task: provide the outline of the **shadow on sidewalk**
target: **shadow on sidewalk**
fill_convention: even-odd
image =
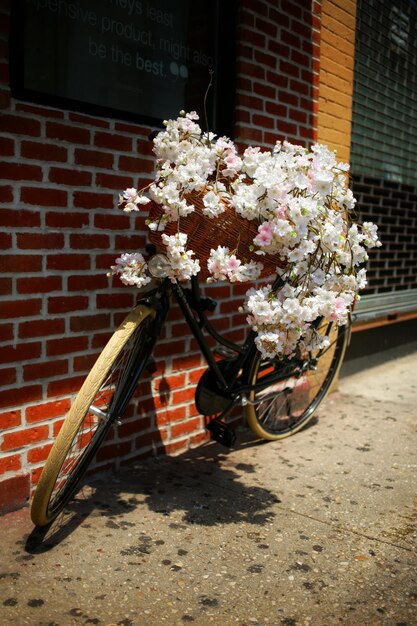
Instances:
[[[244,523],[262,526],[270,522],[276,516],[271,507],[280,501],[274,493],[264,487],[245,484],[242,475],[256,472],[256,466],[249,463],[230,463],[229,458],[241,449],[266,444],[253,438],[247,431],[239,433],[239,443],[236,449],[225,453],[225,448],[211,442],[177,457],[166,457],[150,458],[122,470],[111,476],[102,477],[86,482],[75,498],[50,526],[33,530],[27,539],[25,549],[32,555],[50,550],[63,541],[81,525],[90,524],[94,529],[94,520],[87,520],[92,514],[106,517],[105,527],[124,530],[135,524],[123,518],[127,514],[144,507],[164,517],[173,517],[173,523],[178,523],[178,512],[181,512],[180,523],[207,526]]]

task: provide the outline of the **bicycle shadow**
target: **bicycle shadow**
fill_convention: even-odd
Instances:
[[[26,540],[25,551],[33,554],[42,553],[52,549],[66,539],[81,526],[94,527],[94,518],[102,518],[99,526],[108,528],[125,530],[132,526],[135,515],[143,507],[153,514],[171,518],[171,524],[214,526],[247,523],[253,526],[266,526],[276,515],[272,507],[281,501],[271,490],[245,481],[245,474],[255,474],[257,466],[247,463],[238,463],[231,459],[240,447],[264,445],[244,433],[235,450],[225,452],[225,448],[216,443],[209,443],[176,457],[164,457],[150,458],[123,469],[112,475],[87,480],[74,499],[50,526],[43,528],[35,528]]]

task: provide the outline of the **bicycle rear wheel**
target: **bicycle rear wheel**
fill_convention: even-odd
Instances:
[[[350,325],[340,327],[333,323],[323,320],[317,330],[320,334],[329,336],[330,345],[326,348],[312,352],[305,351],[296,362],[281,362],[277,359],[265,360],[258,352],[250,365],[248,380],[251,385],[268,381],[267,377],[279,373],[279,380],[271,381],[270,385],[259,391],[252,391],[249,397],[249,402],[246,406],[246,414],[249,426],[256,435],[267,440],[279,440],[294,434],[309,422],[320,403],[324,400],[340,368],[346,348]]]
[[[149,307],[138,305],[125,319],[109,340],[86,379],[74,401],[47,459],[34,495],[31,508],[31,519],[36,526],[48,525],[60,512],[72,496],[114,421],[118,418],[126,407],[135,389],[137,381],[152,350],[155,340],[150,332],[156,312]]]

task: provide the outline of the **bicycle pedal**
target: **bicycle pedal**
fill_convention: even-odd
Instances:
[[[212,420],[206,427],[211,434],[211,438],[223,445],[230,448],[233,446],[236,440],[236,434],[234,429],[223,422],[219,420]]]

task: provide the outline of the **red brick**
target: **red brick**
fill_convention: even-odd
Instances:
[[[148,416],[147,418],[136,419],[130,422],[123,422],[121,426],[119,426],[117,430],[119,438],[124,438],[128,437],[130,438],[138,433],[151,427],[151,420]]]
[[[97,359],[100,353],[92,354],[83,355],[78,357],[74,357],[73,362],[73,368],[74,372],[82,372],[87,373],[91,370]]]
[[[311,85],[295,80],[291,80],[290,83],[290,88],[292,91],[305,96],[309,96],[311,92]]]
[[[298,78],[300,73],[300,69],[299,66],[291,62],[285,61],[287,60],[282,59],[280,62],[280,66],[279,68],[282,73],[293,77]]]
[[[288,59],[290,56],[290,49],[288,46],[284,46],[280,40],[269,40],[268,47],[268,51],[273,54],[279,59],[283,58]]]
[[[249,109],[260,111],[264,110],[264,101],[260,98],[251,95],[245,94],[241,94],[239,98],[240,105]]]
[[[80,228],[89,224],[89,216],[84,213],[64,212],[50,212],[46,213],[46,226],[53,228]]]
[[[63,119],[64,115],[62,111],[38,105],[30,105],[25,103],[21,103],[17,102],[16,105],[16,110],[41,116],[55,118],[59,119]]]
[[[10,138],[2,137],[0,143],[0,155],[3,156],[14,156],[15,148],[15,144],[14,139]]]
[[[246,140],[258,143],[262,143],[262,139],[263,135],[262,130],[257,129],[253,128],[242,127],[238,127],[237,131],[240,139],[242,140]]]
[[[96,259],[96,268],[99,269],[103,269],[107,271],[111,265],[114,265],[114,262],[116,257],[116,253],[110,253],[106,254],[97,254]],[[118,284],[121,285],[120,281]]]
[[[68,399],[54,401],[38,404],[26,408],[26,419],[27,423],[32,423],[51,419],[65,415],[69,410],[72,402]]]
[[[74,234],[70,236],[70,245],[71,249],[84,249],[88,250],[101,249],[105,249],[109,248],[110,243],[109,236],[104,234],[97,235],[97,234],[92,235],[88,234]]]
[[[41,342],[32,342],[30,343],[22,343],[15,345],[9,345],[1,347],[0,356],[0,363],[5,363],[5,364],[32,359],[39,358],[41,351]]]
[[[310,39],[311,35],[311,24],[306,24],[305,22],[301,22],[297,20],[291,20],[291,28],[294,33],[296,33],[305,39]],[[311,19],[309,14],[308,17]]]
[[[22,227],[35,227],[40,226],[40,213],[32,211],[18,209],[17,211],[14,207],[13,209],[4,209],[0,210],[0,226],[7,227],[13,227],[17,228]]]
[[[88,306],[88,296],[58,296],[56,297],[50,297],[48,300],[48,313],[62,313],[86,309]]]
[[[146,173],[153,174],[155,170],[155,164],[154,159],[146,159],[121,155],[119,158],[119,170],[123,170],[136,173]]]
[[[97,294],[96,299],[96,305],[98,309],[102,309],[127,308],[132,306],[133,293],[124,293],[122,294]]]
[[[0,475],[8,472],[17,471],[21,469],[21,457],[18,453],[13,455],[11,455],[4,457],[0,458]],[[1,512],[5,512],[3,511],[0,509]],[[1,488],[2,483],[0,483]]]
[[[117,202],[116,193],[106,193],[86,192],[78,191],[74,193],[74,207],[87,208],[87,209],[106,208],[114,208],[117,206]]]
[[[178,404],[187,403],[190,401],[194,400],[195,391],[194,387],[190,387],[190,388],[177,391],[173,393],[172,398],[172,404],[174,405]]]
[[[62,280],[61,276],[51,276],[43,277],[39,276],[39,277],[17,279],[16,283],[17,285],[17,292],[22,294],[47,293],[54,291],[60,291],[62,288]]]
[[[130,441],[125,442],[121,443],[107,445],[100,448],[97,454],[97,461],[99,462],[113,458],[118,458],[128,454],[131,450],[132,445]]]
[[[16,368],[14,367],[9,367],[11,368],[1,369],[0,372],[0,385],[5,387],[8,386],[13,385],[16,383],[17,377]]]
[[[19,323],[19,337],[23,338],[46,337],[52,335],[61,334],[65,334],[65,320],[61,318],[48,318],[46,319],[36,320]]]
[[[31,472],[30,478],[32,487],[36,486],[38,484],[42,471],[43,468],[42,467],[38,467],[34,469]]]
[[[143,156],[149,156],[153,158],[154,158],[153,149],[153,142],[149,140],[147,136],[145,137],[147,138],[140,138],[137,140],[136,147],[136,151],[137,153],[142,155]]]
[[[14,334],[13,331],[13,324],[9,323],[7,324],[0,324],[0,341],[6,341],[12,339]]]
[[[112,169],[114,160],[114,155],[108,152],[103,152],[96,150],[90,150],[86,149],[76,148],[74,154],[74,160],[77,165],[91,166],[91,167],[107,169]]]
[[[42,301],[41,299],[25,299],[23,300],[17,300],[3,301],[0,310],[0,318],[6,319],[10,318],[11,319],[22,317],[27,317],[35,315],[39,315],[41,311]]]
[[[21,234],[17,233],[17,247],[21,249],[61,249],[64,245],[64,235],[61,233],[44,233],[40,234],[34,233],[23,233]]]
[[[15,450],[34,443],[47,440],[49,432],[49,428],[46,424],[45,426],[40,426],[23,429],[3,434],[3,442],[1,446],[1,451],[8,451]]]
[[[48,383],[47,392],[48,397],[55,397],[61,395],[66,395],[78,392],[85,378],[84,376],[75,377],[62,379]]]
[[[116,230],[125,230],[130,229],[130,222],[126,214],[115,215],[98,213],[94,217],[94,227],[98,228]]]
[[[273,86],[255,82],[253,87],[254,93],[263,97],[264,98],[268,98],[272,100],[276,99],[276,90]]]
[[[107,148],[115,151],[119,151],[123,152],[132,150],[132,139],[129,137],[122,136],[118,134],[114,134],[102,132],[95,132],[94,138],[94,142],[95,146],[103,148]]]
[[[136,135],[143,135],[147,138],[151,130],[147,127],[143,127],[132,123],[121,122],[115,121],[115,130],[117,131],[124,132]]]
[[[277,59],[276,55],[271,54],[263,52],[259,50],[255,50],[254,55],[255,61],[265,66],[268,66],[272,68],[276,68],[277,66],[278,59]]]
[[[70,320],[70,328],[71,332],[79,332],[95,330],[100,329],[106,329],[109,327],[111,320],[109,314],[94,314],[96,315],[78,316],[72,317]]]
[[[61,428],[64,423],[65,419],[62,419],[54,421],[53,426],[53,437],[56,438]]]
[[[0,249],[2,250],[6,250],[11,248],[12,246],[12,237],[10,233],[6,233],[2,232],[0,238]]]
[[[67,160],[68,152],[66,147],[56,145],[52,143],[37,142],[31,141],[22,141],[21,146],[21,156],[24,158],[40,161],[55,162],[66,162]]]
[[[22,507],[27,503],[30,493],[30,477],[28,473],[3,480],[0,484],[0,511],[4,513],[13,511]]]
[[[145,247],[148,239],[146,234],[137,234],[133,235],[116,235],[115,242],[115,250],[143,250]]]
[[[278,86],[278,87],[287,88],[289,84],[289,78],[286,76],[276,72],[268,71],[267,74],[267,78],[268,82]]]
[[[0,429],[5,430],[9,428],[13,428],[19,426],[21,423],[21,410],[15,410],[0,414]]]
[[[27,402],[33,402],[40,399],[42,396],[42,385],[32,385],[16,390],[16,388],[11,389],[0,392],[0,407],[7,407],[16,406],[16,403],[20,405]]]
[[[258,17],[256,17],[256,28],[264,33],[270,37],[275,38],[277,37],[277,27],[274,23],[270,22],[269,22]]]
[[[90,144],[90,130],[85,128],[77,127],[56,122],[46,122],[46,136],[53,139],[58,139],[69,142],[72,144]]]
[[[41,128],[40,121],[21,116],[9,114],[4,114],[0,116],[0,132],[9,133],[15,135],[21,135],[40,136]]]
[[[6,89],[0,87],[0,109],[6,110],[10,109],[11,100],[11,96],[10,91],[7,87]]]
[[[0,280],[0,295],[6,296],[11,296],[13,287],[13,283],[12,278],[7,278],[1,277]]]
[[[47,260],[47,269],[52,270],[75,270],[90,269],[91,261],[90,257],[87,255],[78,254],[64,254],[48,255]]]
[[[8,273],[29,272],[34,272],[42,270],[42,256],[36,255],[21,255],[17,254],[15,255],[10,255],[4,256],[0,265],[0,272]]]
[[[0,162],[0,168],[1,174],[4,179],[11,180],[26,180],[41,181],[43,177],[43,173],[41,167],[37,165],[31,165],[19,163],[7,162]]]
[[[172,361],[172,368],[174,371],[183,370],[190,370],[194,368],[198,368],[201,366],[202,358],[200,354],[188,354],[177,357],[174,357]]]
[[[252,123],[257,126],[260,126],[264,128],[274,128],[275,124],[275,122],[274,118],[265,116],[266,115],[258,115],[254,114],[252,117]]]
[[[47,343],[47,355],[50,356],[65,355],[70,354],[76,352],[80,352],[87,349],[88,345],[88,338],[85,334],[84,336],[68,337],[60,339],[49,340]]]
[[[53,444],[51,443],[41,447],[34,448],[28,451],[27,455],[27,459],[30,464],[36,464],[42,462],[46,460],[48,456]]]
[[[134,184],[132,176],[122,176],[113,174],[101,173],[97,173],[95,179],[97,187],[108,188],[114,190],[122,190],[128,187],[132,187]]]
[[[68,291],[91,291],[103,289],[108,289],[108,278],[104,272],[97,275],[76,275],[68,277]]]
[[[272,102],[267,102],[266,105],[266,111],[272,115],[279,117],[287,118],[288,113],[288,109],[287,106],[278,103]]]
[[[246,61],[242,61],[240,64],[240,71],[243,75],[258,79],[263,80],[265,79],[265,75],[266,69],[254,63],[250,63]]]
[[[197,430],[201,425],[201,418],[197,417],[186,421],[179,424],[173,424],[171,427],[171,435],[173,439],[185,435],[190,434]]]
[[[64,375],[68,373],[68,361],[61,360],[61,361],[55,360],[23,366],[23,380],[26,381],[40,380]]]
[[[279,102],[282,103],[288,104],[298,108],[299,106],[299,97],[297,94],[289,92],[283,91],[279,91],[278,98]]]
[[[89,171],[60,168],[56,167],[51,167],[49,173],[49,180],[54,183],[65,185],[70,185],[78,187],[83,186],[91,185],[92,179],[92,175]]]
[[[0,202],[4,203],[8,203],[13,202],[13,197],[14,199],[13,193],[13,189],[12,187],[8,185],[3,185],[5,186],[0,186]]]
[[[21,192],[21,201],[27,204],[44,206],[67,207],[67,192],[61,189],[22,187]]]
[[[101,119],[83,114],[73,112],[69,112],[69,119],[72,121],[83,123],[89,126],[96,126],[102,128],[109,128],[109,123],[107,120]]]
[[[303,3],[298,2],[294,2],[290,0],[281,0],[281,9],[283,13],[297,18],[301,18],[303,11]]]
[[[290,109],[289,114],[291,121],[298,122],[304,124],[306,124],[308,120],[307,112],[297,109]]]
[[[186,407],[177,407],[173,409],[169,409],[169,410],[162,408],[159,409],[156,416],[156,422],[158,426],[168,424],[172,422],[182,420],[186,418]]]

